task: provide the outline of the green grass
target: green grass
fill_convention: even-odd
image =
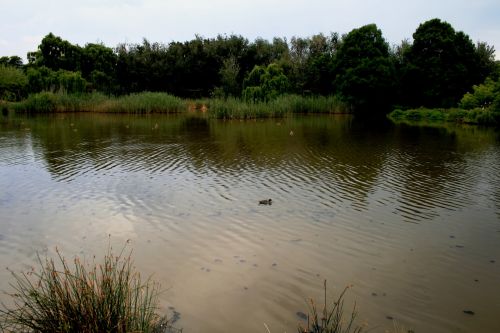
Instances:
[[[457,123],[472,124],[496,126],[500,125],[500,113],[487,109],[477,108],[470,110],[456,108],[446,109],[436,109],[420,108],[418,109],[403,110],[397,109],[395,110],[388,115],[390,119],[396,122],[404,122],[402,121],[417,123],[421,122],[430,123],[437,123],[452,122]]]
[[[96,332],[161,332],[168,321],[156,313],[160,286],[149,279],[143,281],[134,268],[130,256],[123,256],[124,248],[116,257],[110,248],[105,256],[103,264],[87,264],[76,257],[70,265],[57,250],[58,257],[56,261],[47,258],[43,260],[39,257],[39,271],[17,274],[12,272],[14,281],[11,285],[15,291],[10,294],[13,305],[9,307],[3,304],[0,310],[0,330],[7,332],[81,332],[85,333]]]
[[[268,102],[246,102],[240,99],[233,98],[221,99],[210,99],[206,100],[210,117],[221,119],[242,119],[265,118],[281,118],[291,114],[324,113],[350,113],[350,109],[335,96],[323,97],[325,96],[309,97],[305,97],[297,95],[284,95]]]
[[[184,100],[166,93],[145,92],[117,97],[103,95],[99,93],[83,94],[70,94],[45,92],[30,95],[26,100],[16,103],[12,103],[10,107],[19,112],[40,113],[65,112],[106,112],[129,113],[176,113],[194,111],[207,113],[208,117],[222,119],[282,118],[290,114],[321,113],[349,113],[350,109],[335,96],[325,97],[321,96],[313,97],[306,97],[295,95],[283,95],[274,100],[267,102],[246,102],[241,99],[235,98],[222,99],[218,98],[191,100]]]
[[[30,95],[26,100],[13,104],[14,110],[20,112],[40,113],[59,112],[110,112],[133,113],[176,113],[181,112],[187,109],[186,103],[179,98],[165,93],[144,92],[117,97],[107,96],[100,93],[82,94],[70,94],[46,92],[39,93]]]

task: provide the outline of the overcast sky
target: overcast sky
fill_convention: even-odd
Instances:
[[[410,38],[420,23],[432,18],[440,18],[451,23],[454,28],[468,34],[474,42],[481,40],[493,45],[497,51],[497,60],[500,55],[500,0],[309,0],[305,1],[293,0],[177,0],[79,0],[0,0],[0,56],[20,55],[25,59],[27,51],[35,51],[43,36],[51,32],[69,41],[83,46],[89,42],[102,42],[106,45],[113,47],[120,43],[140,43],[144,37],[153,42],[185,41],[191,39],[197,34],[207,37],[214,37],[218,34],[239,34],[251,40],[260,37],[266,38],[299,36],[304,37],[320,32],[327,33],[333,32],[346,33],[353,29],[369,23],[376,23],[390,44],[398,43],[405,38]]]

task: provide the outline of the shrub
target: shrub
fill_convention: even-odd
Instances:
[[[26,76],[20,69],[10,66],[0,65],[0,100],[14,101],[19,99],[25,96],[26,88],[28,84],[28,80]]]
[[[50,92],[44,92],[31,95],[22,103],[22,107],[29,112],[53,112],[57,110],[57,96]]]

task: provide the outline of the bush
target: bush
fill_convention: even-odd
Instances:
[[[28,80],[26,76],[20,69],[10,66],[0,65],[0,100],[14,101],[19,99],[25,96],[26,90],[28,84]]]
[[[57,109],[57,97],[55,94],[48,92],[44,92],[31,95],[22,103],[22,107],[29,112],[55,112]]]
[[[94,263],[90,266],[76,257],[72,265],[68,264],[58,250],[57,262],[51,259],[42,260],[38,255],[39,272],[33,270],[27,273],[16,274],[12,272],[15,281],[12,285],[15,290],[11,295],[14,306],[8,309],[4,304],[0,311],[0,328],[8,332],[117,332],[157,332],[168,321],[156,314],[158,299],[158,285],[149,279],[143,282],[139,274],[134,270],[130,255],[123,257],[124,247],[118,256],[114,255],[110,248],[104,258],[104,264],[98,265]]]

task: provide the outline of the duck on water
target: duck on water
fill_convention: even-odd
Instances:
[[[259,205],[272,205],[272,199],[264,199],[266,200],[261,200],[259,201]]]

